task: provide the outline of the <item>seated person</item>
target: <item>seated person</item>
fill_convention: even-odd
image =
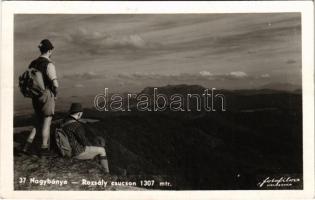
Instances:
[[[86,132],[85,128],[82,123],[78,121],[81,117],[83,113],[82,105],[79,103],[72,103],[69,111],[69,115],[64,121],[65,125],[63,129],[68,138],[70,145],[72,149],[72,154],[74,158],[82,160],[91,159],[92,159],[97,156],[99,156],[100,160],[100,164],[101,164],[103,168],[105,173],[109,173],[108,161],[106,155],[105,147],[94,146],[93,147],[85,136]]]

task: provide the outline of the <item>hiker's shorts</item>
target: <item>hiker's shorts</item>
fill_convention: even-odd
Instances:
[[[107,157],[106,156],[105,148],[104,147],[90,146],[86,146],[84,151],[78,155],[74,157],[74,158],[82,160],[94,159],[95,156],[99,155],[103,157]]]
[[[37,98],[33,98],[32,101],[33,106],[35,113],[36,116],[40,117],[53,116],[55,111],[55,99],[53,94],[50,89],[46,89],[41,96]]]

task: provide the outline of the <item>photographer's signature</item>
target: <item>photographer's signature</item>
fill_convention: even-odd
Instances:
[[[257,184],[259,188],[268,187],[290,187],[294,186],[294,185],[299,183],[302,180],[299,178],[295,178],[288,176],[283,176],[281,177],[276,177],[278,178],[272,177],[267,177],[261,181]]]

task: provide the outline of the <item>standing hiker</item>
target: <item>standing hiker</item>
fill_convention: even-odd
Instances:
[[[57,95],[58,82],[55,67],[50,58],[52,54],[54,47],[48,39],[43,39],[40,43],[38,47],[40,51],[41,55],[37,59],[33,60],[29,66],[29,69],[35,69],[41,72],[44,86],[44,89],[40,95],[32,97],[32,104],[34,109],[36,121],[35,126],[28,137],[23,149],[24,152],[28,152],[31,145],[35,137],[36,133],[40,132],[42,136],[42,143],[40,153],[41,157],[45,157],[50,155],[49,146],[50,129],[52,118],[54,114],[55,108],[55,102]]]

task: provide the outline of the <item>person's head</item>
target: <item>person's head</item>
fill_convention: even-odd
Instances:
[[[41,53],[41,55],[48,55],[46,56],[50,57],[54,48],[54,47],[51,42],[47,39],[45,39],[41,41],[38,47]]]
[[[83,109],[81,104],[79,103],[72,103],[70,107],[69,114],[76,119],[80,119],[82,117],[83,113]]]

